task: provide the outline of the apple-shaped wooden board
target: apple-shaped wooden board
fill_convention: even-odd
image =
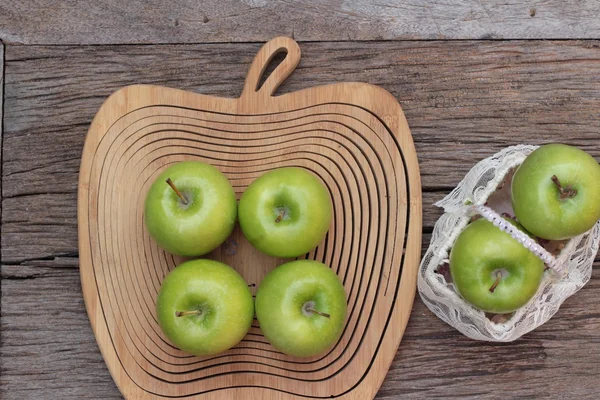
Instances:
[[[340,398],[361,400],[374,397],[395,355],[408,320],[414,298],[421,243],[421,193],[419,169],[411,134],[400,105],[390,93],[378,87],[361,83],[345,83],[312,88],[274,97],[275,89],[290,75],[300,61],[300,49],[294,40],[279,36],[265,44],[252,62],[240,99],[220,98],[155,86],[128,86],[108,97],[92,122],[82,155],[78,199],[79,242],[83,293],[90,321],[106,364],[123,395],[130,399],[170,398],[231,399]],[[348,318],[340,341],[325,354],[309,359],[292,358],[275,350],[264,338],[256,321],[243,342],[225,353],[207,358],[194,357],[177,349],[164,337],[156,320],[155,300],[164,276],[184,260],[160,250],[146,231],[143,215],[145,195],[156,176],[169,165],[184,160],[200,160],[216,166],[230,179],[239,198],[249,183],[268,170],[285,166],[304,167],[320,177],[329,189],[334,206],[334,217],[329,233],[317,249],[303,257],[322,261],[335,270],[343,282],[348,296]],[[208,257],[220,260],[238,270],[255,291],[265,273],[285,261],[262,255],[248,243],[237,227],[231,237]],[[288,53],[259,88],[260,78],[273,57],[280,52]]]

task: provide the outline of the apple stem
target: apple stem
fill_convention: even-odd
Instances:
[[[275,220],[275,223],[280,223],[283,218],[285,214],[285,211],[283,210],[282,209],[279,213],[279,214]]]
[[[176,317],[179,317],[191,315],[198,315],[202,314],[202,311],[200,310],[194,310],[190,311],[178,311],[175,313]]]
[[[497,271],[496,275],[496,279],[492,286],[491,286],[489,290],[492,294],[493,293],[499,284],[502,278],[502,273],[501,271]]]
[[[173,182],[169,177],[166,181],[166,182],[175,192],[179,198],[183,201],[185,205],[188,205],[189,203],[185,196],[179,191]]]
[[[551,178],[552,182],[558,187],[560,194],[560,199],[563,200],[567,198],[572,198],[576,196],[577,194],[577,190],[568,186],[567,187],[563,187],[560,182],[557,176],[554,174]]]
[[[312,313],[328,318],[330,318],[330,314],[325,313],[321,312],[309,307],[306,307],[305,310]]]

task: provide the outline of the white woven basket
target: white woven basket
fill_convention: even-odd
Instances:
[[[445,212],[436,222],[429,247],[422,261],[418,278],[418,289],[422,299],[429,309],[444,321],[472,339],[499,342],[513,341],[546,322],[554,315],[565,300],[579,290],[589,281],[592,270],[592,264],[597,253],[600,241],[600,221],[588,232],[569,240],[556,259],[566,273],[560,280],[550,269],[546,271],[536,295],[524,306],[517,310],[508,320],[498,323],[492,322],[485,313],[465,302],[458,294],[453,284],[446,281],[443,274],[436,272],[438,267],[446,263],[453,244],[457,237],[469,222],[471,216],[465,204],[484,205],[505,179],[537,146],[520,145],[507,148],[475,165],[454,190],[436,205],[443,208]],[[498,212],[512,212],[510,205],[502,204]]]

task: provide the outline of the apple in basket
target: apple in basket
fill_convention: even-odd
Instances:
[[[540,147],[531,153],[520,166],[513,177],[511,189],[512,203],[517,219],[529,232],[544,239],[555,240],[568,239],[590,230],[600,217],[600,165],[592,156],[577,148],[562,144],[549,144]]]
[[[156,308],[159,325],[169,340],[180,349],[198,356],[206,356],[219,353],[232,347],[241,341],[250,328],[254,314],[254,305],[251,292],[243,278],[232,268],[220,262],[206,259],[199,259],[186,262],[178,266],[167,275],[161,287],[157,300]]]
[[[325,351],[335,343],[342,333],[347,311],[345,290],[340,280],[334,271],[324,264],[310,260],[297,260],[282,265],[269,272],[259,286],[256,297],[256,315],[264,335],[274,347],[286,354],[301,357],[315,356]]]
[[[544,271],[544,263],[540,258],[520,243],[508,233],[504,232],[486,219],[480,218],[471,223],[460,233],[453,246],[450,256],[450,271],[454,285],[459,293],[467,302],[484,311],[497,314],[509,313],[525,305],[535,294],[540,284]],[[507,220],[519,227],[515,222]]]
[[[332,205],[329,192],[325,185],[314,175],[305,169],[296,167],[287,167],[273,170],[264,174],[250,184],[241,197],[239,207],[239,222],[244,235],[255,248],[271,256],[292,258],[305,254],[317,246],[323,239],[329,228],[332,218]]]
[[[237,213],[237,203],[234,191],[226,176],[215,167],[205,163],[194,161],[188,161],[171,165],[157,177],[146,196],[144,216],[147,228],[150,234],[160,247],[173,254],[191,257],[206,254],[218,247],[233,231]]]

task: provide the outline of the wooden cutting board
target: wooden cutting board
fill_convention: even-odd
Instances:
[[[264,45],[253,60],[240,98],[220,98],[155,86],[128,86],[116,92],[105,101],[91,124],[82,156],[78,198],[79,243],[83,292],[90,321],[106,364],[123,395],[130,399],[171,398],[249,399],[322,398],[365,399],[374,397],[395,355],[408,320],[414,298],[421,243],[421,190],[418,163],[410,131],[400,105],[390,93],[376,86],[360,83],[345,83],[312,88],[278,96],[273,93],[300,62],[300,49],[294,40],[279,36]],[[343,282],[348,296],[348,318],[340,341],[325,354],[305,360],[277,353],[264,338],[256,321],[245,339],[233,349],[214,357],[198,358],[180,351],[167,342],[156,321],[155,300],[165,274],[184,260],[161,251],[151,239],[143,223],[143,204],[148,188],[156,176],[170,164],[185,160],[202,160],[218,167],[231,180],[238,197],[253,180],[270,169],[286,166],[302,166],[320,177],[329,189],[334,203],[334,219],[326,239],[313,251],[302,258],[321,260],[335,270]],[[237,228],[230,238],[208,257],[226,262],[238,271],[255,290],[265,273],[285,261],[265,256],[251,247]],[[284,51],[288,54],[260,86],[261,76],[274,56]]]

